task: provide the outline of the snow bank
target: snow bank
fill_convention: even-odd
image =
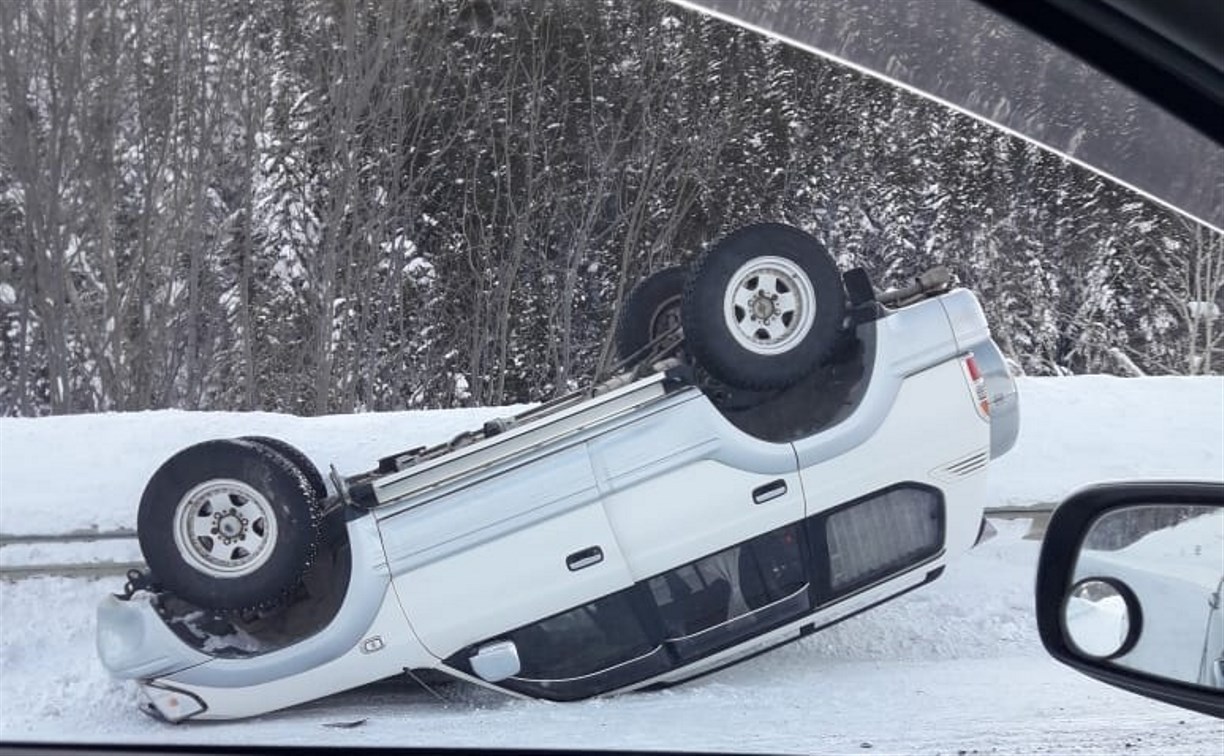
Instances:
[[[326,474],[327,464],[335,464],[342,473],[351,474],[374,468],[381,457],[420,445],[441,442],[480,425],[488,418],[520,412],[520,407],[339,415],[307,418],[269,413],[159,411],[0,419],[0,534],[52,533],[99,529],[134,528],[140,496],[151,474],[170,456],[186,446],[209,439],[255,435],[278,436],[303,450]]]
[[[991,506],[1024,506],[1056,504],[1077,489],[1093,483],[1129,479],[1177,479],[1224,480],[1224,377],[1173,377],[1123,378],[1108,376],[1079,376],[1060,378],[1019,378],[1021,427],[1016,447],[990,468]]]
[[[330,463],[347,475],[372,468],[380,457],[419,445],[439,442],[481,425],[487,418],[516,413],[521,407],[359,414],[304,418],[266,413],[206,413],[171,411],[85,415],[30,419],[0,418],[0,533],[23,534],[134,527],[140,495],[151,473],[178,449],[206,439],[247,435],[277,435],[304,450],[324,471]],[[1175,478],[1224,479],[1224,378],[1122,378],[1086,376],[1082,377],[1020,379],[1022,426],[1016,447],[991,468],[991,506],[1026,506],[1055,503],[1077,488],[1093,482],[1124,478]]]

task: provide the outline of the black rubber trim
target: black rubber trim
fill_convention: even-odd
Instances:
[[[847,293],[849,307],[854,308],[874,302],[876,298],[875,289],[866,270],[861,267],[855,267],[843,273],[843,283]]]
[[[1178,506],[1191,505],[1224,506],[1224,483],[1165,482],[1117,483],[1095,486],[1076,493],[1055,509],[1047,526],[1038,564],[1036,584],[1036,615],[1039,633],[1046,650],[1057,660],[1095,679],[1144,696],[1224,719],[1224,699],[1218,691],[1190,684],[1156,678],[1113,665],[1109,661],[1089,658],[1076,651],[1065,637],[1062,622],[1062,609],[1083,538],[1090,525],[1102,514],[1113,509],[1137,504]]]
[[[754,658],[849,619],[895,599],[932,582],[938,578],[944,570],[943,565],[928,572],[923,581],[915,584],[856,610],[840,618],[821,625],[811,623],[801,626],[795,636],[788,638],[743,657],[736,658],[692,676],[668,682],[654,683],[637,690],[651,691],[664,689],[693,681]],[[820,611],[830,607],[826,606],[816,610]]]
[[[370,509],[377,506],[379,503],[374,492],[373,483],[366,481],[354,484],[349,490],[349,496],[354,506],[366,509]]]
[[[1189,49],[1185,39],[1175,39],[1198,27],[1224,23],[1224,14],[1208,0],[1192,5],[1155,0],[1150,3],[1150,12],[1163,16],[1168,28],[1163,33],[1100,0],[978,0],[979,3],[1029,29],[1056,46],[1080,58],[1174,115],[1218,144],[1224,146],[1224,72]]]
[[[682,364],[668,369],[664,373],[664,378],[661,384],[664,390],[665,395],[695,385],[696,379],[692,365]]]
[[[403,467],[400,464],[400,460],[406,460],[417,456],[426,450],[425,446],[421,445],[408,450],[384,457],[379,459],[376,472],[380,474],[388,474],[400,471]]]

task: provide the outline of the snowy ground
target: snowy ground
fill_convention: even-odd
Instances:
[[[94,740],[254,744],[363,744],[773,751],[819,753],[1102,753],[1221,754],[1224,723],[1109,688],[1048,660],[1037,639],[1031,605],[1037,542],[1025,539],[1027,521],[997,521],[999,536],[954,563],[937,583],[814,636],[680,688],[572,704],[518,701],[462,684],[442,687],[442,700],[408,682],[387,682],[246,722],[166,726],[136,713],[131,686],[109,680],[93,653],[93,609],[100,595],[120,588],[121,579],[40,578],[0,584],[0,740]],[[305,419],[259,414],[165,412],[26,420],[0,419],[0,533],[58,533],[87,529],[132,528],[141,489],[152,470],[177,449],[203,438],[249,434],[279,435],[346,473],[364,469],[386,452],[447,438],[507,409],[349,416]],[[1084,378],[1023,380],[1021,442],[993,471],[991,505],[1030,505],[1056,501],[1075,488],[1100,479],[1147,477],[1224,478],[1224,380]],[[90,556],[96,545],[59,546],[55,559]],[[2,564],[22,563],[38,556],[8,548]],[[365,719],[356,729],[338,729],[327,725]]]

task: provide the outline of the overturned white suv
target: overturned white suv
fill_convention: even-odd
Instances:
[[[153,474],[140,503],[138,533],[149,572],[132,574],[124,594],[106,597],[98,609],[98,651],[112,675],[139,681],[147,712],[170,721],[249,717],[402,673],[450,676],[518,695],[564,700],[678,683],[818,630],[936,579],[948,557],[971,547],[981,535],[988,463],[1012,447],[1020,419],[1015,388],[976,299],[935,270],[904,290],[878,294],[860,269],[842,275],[816,239],[788,226],[762,223],[724,238],[688,270],[663,270],[640,284],[626,300],[618,326],[619,372],[595,386],[428,448],[420,447],[383,458],[375,470],[345,477],[332,470],[329,484],[299,451],[276,439],[213,440],[180,451]]]

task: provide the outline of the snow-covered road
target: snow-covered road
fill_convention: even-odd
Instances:
[[[108,679],[94,653],[93,611],[101,594],[121,588],[121,579],[42,578],[0,584],[0,739],[258,744],[363,744],[773,751],[815,753],[1137,753],[1224,754],[1224,722],[1111,689],[1050,661],[1039,644],[1033,616],[1032,590],[1038,542],[1025,538],[1026,520],[997,521],[998,536],[952,564],[938,582],[842,624],[735,667],[677,688],[572,704],[512,700],[459,682],[429,693],[408,680],[389,681],[246,722],[167,726],[137,713],[132,686]],[[261,433],[281,436],[346,472],[362,469],[388,450],[444,439],[506,409],[301,419],[262,414],[164,412],[26,420],[0,419],[0,533],[40,533],[132,527],[140,491],[153,469],[173,451],[202,438]],[[1018,448],[992,470],[992,505],[1026,505],[1056,500],[1075,488],[1101,478],[1146,477],[1224,478],[1224,379],[1153,379],[1141,381],[1093,377],[1022,382],[1024,426]],[[366,720],[350,730],[327,725]]]

